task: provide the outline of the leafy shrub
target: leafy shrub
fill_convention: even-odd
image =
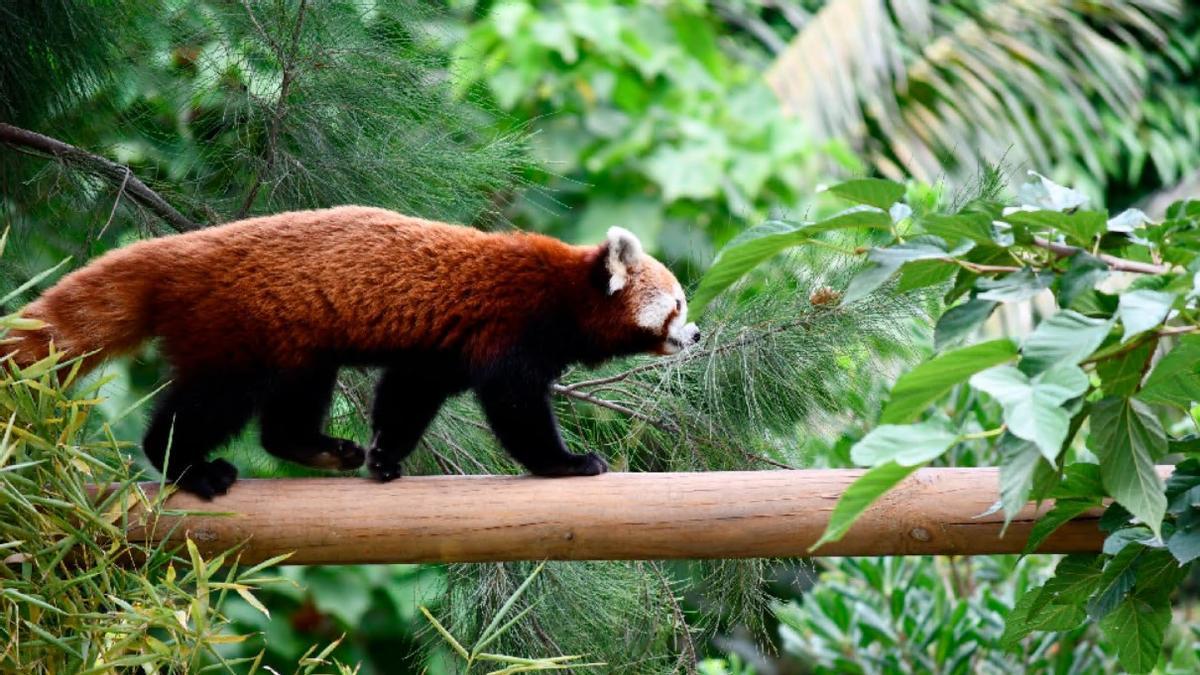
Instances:
[[[821,543],[838,539],[873,501],[918,468],[968,448],[982,448],[1001,465],[999,508],[1009,521],[1029,501],[1057,500],[1034,528],[1025,551],[1034,552],[1061,524],[1112,499],[1101,524],[1108,533],[1102,557],[1066,559],[1048,584],[1023,594],[1007,623],[1014,639],[1038,631],[1064,631],[1088,619],[1099,623],[1127,671],[1146,672],[1159,662],[1164,633],[1171,620],[1170,598],[1200,551],[1200,450],[1194,434],[1200,386],[1200,202],[1181,202],[1169,209],[1165,221],[1153,222],[1137,209],[1114,215],[1088,209],[1086,196],[1035,174],[1018,192],[1015,204],[1000,199],[997,175],[987,177],[982,195],[950,210],[915,208],[902,202],[904,185],[866,178],[829,188],[856,207],[816,223],[770,222],[750,230],[727,246],[700,284],[707,297],[715,296],[760,262],[789,247],[820,242],[829,230],[873,229],[881,244],[864,250],[869,264],[847,285],[841,303],[847,307],[888,282],[902,289],[942,288],[947,306],[935,323],[935,355],[897,379],[878,426],[850,448],[851,459],[871,469],[841,497]],[[1008,337],[962,347],[999,305],[1023,302],[1044,293],[1053,295],[1056,306],[1021,343]],[[1165,483],[1154,464],[1169,457],[1184,459]]]

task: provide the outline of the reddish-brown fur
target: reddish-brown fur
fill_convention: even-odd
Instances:
[[[171,386],[161,394],[142,445],[151,463],[184,488],[207,498],[224,493],[237,477],[233,464],[205,457],[257,416],[263,449],[279,457],[314,467],[350,470],[365,462],[379,480],[392,480],[445,399],[473,389],[501,444],[529,470],[540,475],[593,475],[608,469],[599,455],[569,453],[559,434],[549,399],[550,384],[570,363],[594,363],[633,352],[673,352],[698,339],[698,331],[685,321],[682,290],[669,270],[645,254],[631,233],[614,227],[604,245],[579,247],[534,234],[483,232],[364,207],[342,207],[258,218],[136,244],[110,253],[68,275],[23,310],[23,316],[44,321],[44,328],[14,332],[15,360],[24,365],[46,356],[52,343],[68,357],[86,356],[85,368],[156,336],[173,369]],[[323,426],[338,368],[350,362],[383,366],[372,413],[374,439],[368,452],[351,441],[324,435]]]
[[[134,348],[149,336],[160,336],[164,353],[181,377],[217,365],[230,370],[252,365],[288,369],[304,367],[323,352],[381,353],[405,349],[458,351],[475,366],[499,355],[538,318],[568,312],[590,336],[613,347],[632,338],[623,305],[605,301],[605,292],[591,281],[600,247],[571,245],[538,234],[492,233],[408,217],[380,209],[352,206],[255,218],[189,233],[140,242],[112,252],[70,274],[23,310],[23,315],[50,324],[43,330],[18,332],[18,361],[27,363],[45,355],[49,340],[70,356],[96,351],[88,365]]]

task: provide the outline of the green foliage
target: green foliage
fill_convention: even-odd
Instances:
[[[148,495],[136,481],[138,476],[106,422],[95,422],[98,383],[67,395],[78,366],[52,354],[42,361],[20,369],[7,356],[0,361],[0,415],[5,421],[0,439],[0,566],[0,670],[25,673],[102,672],[125,669],[194,671],[212,662],[251,673],[260,671],[262,654],[227,659],[227,648],[251,637],[233,630],[224,609],[234,594],[259,611],[267,611],[253,593],[271,580],[261,573],[278,559],[245,569],[238,564],[236,550],[205,561],[189,538],[185,552],[128,537],[127,530],[136,521],[153,526],[159,517],[167,490]],[[327,653],[311,657],[297,672],[307,673],[326,662]],[[3,333],[17,323],[10,317],[3,318]]]
[[[1168,489],[1154,466],[1171,448],[1194,457],[1193,443],[1168,432],[1172,420],[1191,414],[1200,377],[1193,333],[1200,331],[1196,269],[1200,269],[1200,248],[1183,245],[1200,229],[1200,210],[1187,202],[1176,206],[1164,223],[1149,222],[1141,213],[1108,214],[1077,210],[1087,202],[1083,195],[1036,175],[1018,193],[1019,204],[1007,206],[995,200],[975,200],[955,213],[914,215],[910,225],[867,253],[869,264],[850,282],[848,293],[880,286],[917,262],[942,265],[954,272],[944,282],[930,276],[922,283],[948,288],[950,301],[966,294],[965,310],[948,310],[939,322],[943,342],[963,340],[992,307],[973,303],[1016,303],[1043,292],[1072,295],[1074,309],[1061,309],[1044,318],[1019,347],[1007,339],[982,343],[937,355],[897,380],[879,426],[851,447],[850,459],[872,469],[853,485],[836,507],[822,542],[836,541],[872,501],[905,476],[908,468],[945,457],[955,446],[999,437],[992,449],[1002,466],[1000,507],[1009,519],[1031,498],[1057,497],[1056,506],[1035,526],[1026,550],[1033,550],[1061,524],[1112,497],[1117,518],[1136,523],[1145,536],[1132,538],[1128,531],[1112,534],[1101,584],[1079,586],[1079,596],[1061,616],[1063,626],[1087,604],[1087,613],[1116,643],[1123,668],[1142,673],[1156,664],[1170,610],[1169,598],[1196,552],[1194,524],[1200,517],[1184,494],[1200,480],[1182,472]],[[999,407],[1002,425],[972,433],[967,421],[984,422],[988,416],[947,420],[935,404],[949,396],[960,408],[966,400]],[[952,249],[925,226],[947,235],[946,218],[964,218],[986,213],[985,229],[963,230],[962,243]],[[1013,631],[1059,630],[1056,616],[1030,611],[1028,620],[1015,613]],[[1087,255],[1089,270],[1132,273],[1138,277],[1122,288],[1098,285],[1107,274],[1079,274],[1078,257]],[[854,186],[839,192],[861,200],[875,199]],[[1156,350],[1166,354],[1155,365],[1151,358]],[[734,240],[731,250],[751,245]],[[987,240],[971,238],[987,231]]]
[[[721,24],[715,11],[699,3],[648,4],[603,0],[583,3],[488,2],[484,16],[470,26],[457,48],[456,83],[460,90],[487,99],[513,118],[498,118],[497,129],[529,129],[532,153],[547,169],[531,178],[544,188],[519,195],[508,212],[516,224],[545,231],[565,218],[575,223],[559,233],[580,241],[596,241],[610,225],[621,225],[637,233],[651,250],[695,266],[708,262],[710,241],[729,239],[742,229],[741,223],[797,208],[805,186],[815,180],[815,147],[796,124],[786,119],[759,75],[767,60],[762,51],[733,45],[730,26]],[[855,170],[857,161],[842,154]]]
[[[1161,185],[1172,185],[1200,168],[1194,148],[1200,143],[1200,92],[1195,75],[1200,63],[1200,10],[1195,3],[1177,0],[1109,0],[1081,3],[1070,0],[946,0],[935,2],[813,0],[800,20],[774,21],[775,2],[731,2],[744,23],[755,22],[777,54],[766,76],[781,101],[818,138],[836,138],[850,143],[880,174],[895,179],[908,177],[931,182],[947,176],[960,183],[982,163],[1006,160],[1017,166],[1054,167],[1054,177],[1080,186],[1098,202],[1128,203]],[[1095,218],[1082,215],[1080,219],[1095,227]]]
[[[784,651],[797,657],[815,673],[952,673],[1007,672],[1054,673],[1103,672],[1112,667],[1107,645],[1097,644],[1095,632],[1084,628],[1078,618],[1069,625],[1054,607],[1037,611],[1038,624],[1064,631],[1060,636],[1012,634],[1005,627],[1012,617],[1029,615],[1029,588],[1039,583],[1055,565],[1052,558],[1033,556],[1017,561],[1010,557],[983,557],[967,558],[856,558],[827,563],[815,586],[799,601],[777,606]]]

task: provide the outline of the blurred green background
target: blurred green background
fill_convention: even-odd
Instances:
[[[1153,216],[1174,198],[1200,192],[1200,7],[1187,1],[731,0],[720,2],[408,2],[44,1],[0,5],[0,118],[123,163],[197,225],[298,208],[362,202],[483,227],[532,229],[575,242],[596,242],[610,225],[628,227],[690,285],[731,237],[771,216],[795,217],[830,212],[819,186],[850,176],[877,175],[910,180],[910,194],[931,202],[950,201],[974,184],[982,166],[997,163],[1016,176],[1031,168],[1088,193],[1098,207],[1140,206]],[[598,652],[630,656],[609,672],[1103,672],[1117,669],[1109,646],[1083,628],[1058,639],[1002,645],[1003,618],[1016,592],[1048,574],[1046,559],[985,558],[779,562],[766,564],[758,622],[722,621],[740,596],[711,591],[708,565],[668,564],[663,582],[681,602],[624,627],[623,604],[640,602],[616,566],[579,576],[575,596],[590,598],[595,615],[567,617],[564,631],[590,631]],[[274,572],[296,583],[262,591],[271,619],[236,599],[228,613],[240,629],[262,631],[259,640],[229,650],[266,648],[266,662],[286,673],[312,644],[347,636],[335,655],[366,673],[455,672],[459,667],[417,608],[425,604],[437,615],[449,600],[448,580],[485,587],[488,575],[434,566],[283,567]],[[68,269],[134,239],[171,230],[96,172],[0,144],[0,223],[12,231],[2,273],[11,288],[69,256]],[[912,318],[911,340],[880,349],[893,368],[864,368],[849,358],[831,364],[853,375],[858,398],[845,411],[771,441],[804,466],[845,466],[847,448],[879,410],[870,403],[896,373],[895,363],[927,349],[927,326]],[[106,409],[113,417],[168,377],[150,349],[109,368]],[[1184,622],[1170,644],[1169,662],[1185,673],[1197,667],[1194,631]],[[229,452],[253,474],[292,472],[260,458],[251,431]],[[350,396],[340,399],[333,424],[364,434]],[[138,439],[143,421],[134,414],[115,428],[120,438]],[[843,263],[811,252],[802,262],[816,271]],[[959,465],[988,464],[993,458],[962,456]]]

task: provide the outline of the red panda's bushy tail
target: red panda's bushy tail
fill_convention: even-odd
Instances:
[[[46,358],[53,343],[55,351],[69,358],[87,355],[79,374],[90,370],[104,360],[133,350],[151,335],[150,297],[154,284],[146,268],[134,253],[135,246],[111,253],[66,276],[19,312],[22,317],[43,322],[42,328],[12,330],[0,349],[0,354],[13,352],[14,362],[23,367]]]

